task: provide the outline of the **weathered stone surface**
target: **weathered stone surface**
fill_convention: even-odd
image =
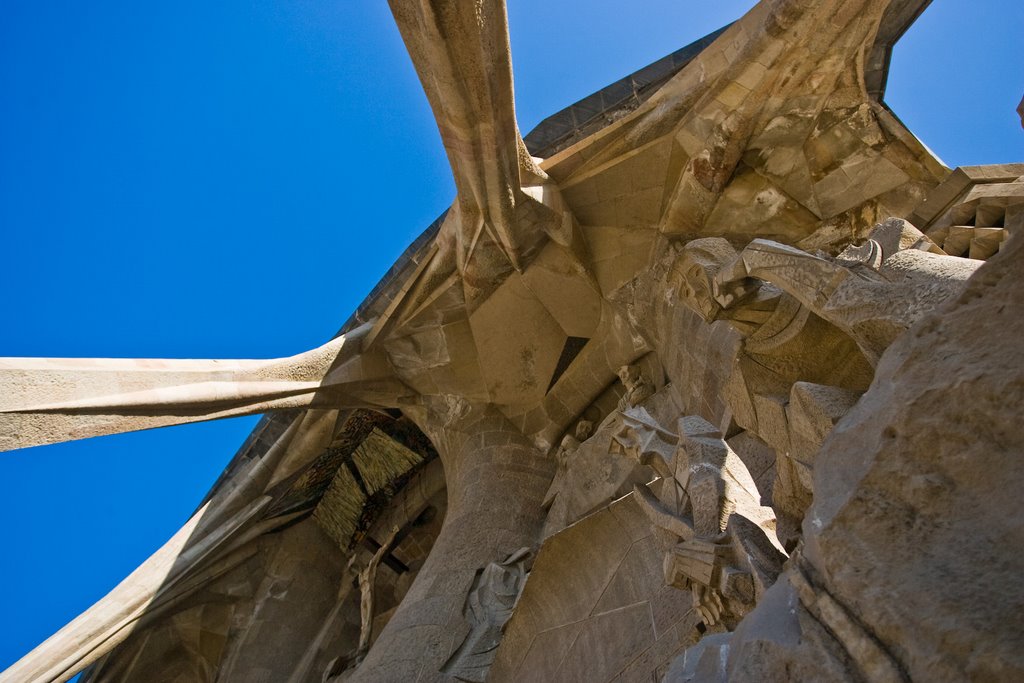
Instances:
[[[546,539],[540,551],[515,614],[510,621],[491,674],[490,681],[551,680],[577,680],[610,681],[626,674],[631,662],[636,662],[637,668],[628,671],[633,680],[649,680],[656,669],[668,662],[679,650],[700,637],[688,594],[665,586],[661,569],[662,555],[652,529],[631,494]]]
[[[552,486],[558,486],[559,494],[552,502],[544,526],[543,537],[549,536],[632,491],[634,485],[649,483],[655,476],[649,467],[612,452],[613,438],[622,424],[613,413],[598,428],[596,432],[569,455],[565,469],[557,474]],[[658,419],[670,420],[678,413],[671,391],[664,390],[641,401],[640,405]]]
[[[917,0],[762,0],[734,24],[572,106],[539,128],[549,158],[531,157],[516,127],[505,3],[391,0],[392,10],[435,115],[459,193],[452,206],[413,244],[332,342],[294,357],[269,361],[204,361],[0,359],[0,449],[271,410],[182,531],[111,594],[0,676],[5,681],[65,680],[87,666],[83,680],[362,681],[540,680],[1015,680],[1022,677],[1020,524],[1021,370],[1024,164],[945,169],[880,101],[891,46],[927,3]]]
[[[709,635],[702,639],[698,645],[690,648],[681,656],[674,661],[664,679],[662,683],[724,683],[728,680],[725,665],[728,657],[730,633]]]
[[[1018,416],[1024,407],[1024,355],[1018,342],[1024,305],[1021,281],[1024,240],[1013,240],[1005,251],[977,272],[959,298],[919,322],[884,355],[874,385],[824,442],[815,473],[815,501],[804,523],[806,549],[776,588],[778,598],[765,601],[733,637],[729,662],[730,680],[766,680],[781,672],[800,673],[792,680],[819,680],[837,672],[836,660],[847,660],[843,680],[1013,680],[1023,675],[1018,608],[1022,601],[1019,519],[1024,512],[1017,491],[1020,485]],[[787,642],[778,635],[788,631],[793,634]]]
[[[368,330],[364,327],[318,348],[289,358],[266,360],[42,359],[0,358],[0,451],[101,435],[284,409],[389,405],[410,392],[390,376],[390,366],[377,354],[361,354],[361,341]]]

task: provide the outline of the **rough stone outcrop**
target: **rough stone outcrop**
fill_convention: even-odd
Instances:
[[[823,444],[815,469],[815,500],[804,522],[804,547],[767,598],[736,631],[728,647],[728,681],[797,680],[1015,680],[1024,675],[1024,654],[1021,649],[1024,560],[1017,551],[1024,543],[1024,503],[1017,493],[1023,485],[1021,416],[1024,405],[1024,279],[1024,239],[1014,239],[1004,252],[981,268],[957,298],[920,321],[882,356],[874,384]]]

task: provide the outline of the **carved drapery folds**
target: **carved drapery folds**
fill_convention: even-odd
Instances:
[[[512,615],[514,608],[524,586],[528,570],[526,566],[531,554],[529,548],[521,548],[500,561],[490,563],[478,573],[468,597],[464,612],[471,631],[441,670],[459,680],[481,683],[486,680],[506,623]]]
[[[776,536],[774,511],[760,504],[760,494],[745,464],[710,423],[697,416],[682,417],[672,431],[655,423],[644,409],[632,409],[623,414],[623,425],[615,440],[624,453],[650,466],[661,475],[659,495],[646,486],[637,486],[634,492],[652,523],[675,539],[664,557],[665,581],[670,585],[691,591],[696,610],[707,627],[722,622],[732,627],[750,610],[778,576],[786,556]]]

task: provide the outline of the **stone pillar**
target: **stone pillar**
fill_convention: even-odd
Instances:
[[[532,444],[492,406],[473,406],[461,411],[459,418],[444,420],[432,412],[418,422],[437,447],[444,465],[448,492],[448,509],[440,534],[417,579],[351,680],[361,683],[372,681],[437,681],[454,679],[439,671],[470,631],[462,612],[477,571],[525,546],[534,550],[545,513],[540,505],[554,473],[554,462]]]

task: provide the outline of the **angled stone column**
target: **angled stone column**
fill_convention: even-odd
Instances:
[[[292,408],[325,407],[395,406],[399,398],[410,392],[392,376],[389,364],[380,356],[361,354],[361,341],[370,324],[312,350],[287,358],[264,360],[76,359],[0,358],[0,451],[124,432]]]
[[[267,518],[265,514],[273,499],[265,493],[302,453],[318,452],[323,444],[299,432],[322,432],[312,420],[297,416],[294,422],[263,457],[242,470],[193,515],[173,537],[104,597],[0,675],[1,683],[20,683],[30,681],[65,681],[113,650],[138,628],[165,614],[193,592],[244,561],[257,550],[252,542],[261,535],[276,530],[294,520],[296,513]]]
[[[518,267],[520,245],[515,228],[515,192],[520,188],[520,166],[542,175],[525,152],[515,119],[511,59],[505,5],[501,0],[489,0],[461,3],[409,0],[390,0],[392,11],[432,108],[453,172],[458,193],[456,207],[462,214],[462,229],[456,232],[461,271],[484,233],[498,244],[514,266]]]
[[[554,472],[554,461],[539,451],[492,406],[461,404],[445,417],[434,411],[418,418],[425,432],[432,438],[444,464],[448,493],[448,509],[441,533],[411,589],[353,677],[351,681],[422,681],[453,680],[440,670],[470,631],[463,611],[476,574],[490,563],[501,561],[523,546],[534,549],[545,513],[540,504]]]
[[[527,151],[516,122],[507,16],[504,0],[475,0],[471,2],[447,2],[440,0],[388,0],[434,114],[453,174],[458,195],[438,233],[436,250],[403,295],[397,319],[413,312],[458,273],[467,301],[486,298],[508,275],[525,268],[549,237],[566,246],[576,240],[574,219],[556,186]],[[381,326],[391,318],[391,311],[382,316]]]

